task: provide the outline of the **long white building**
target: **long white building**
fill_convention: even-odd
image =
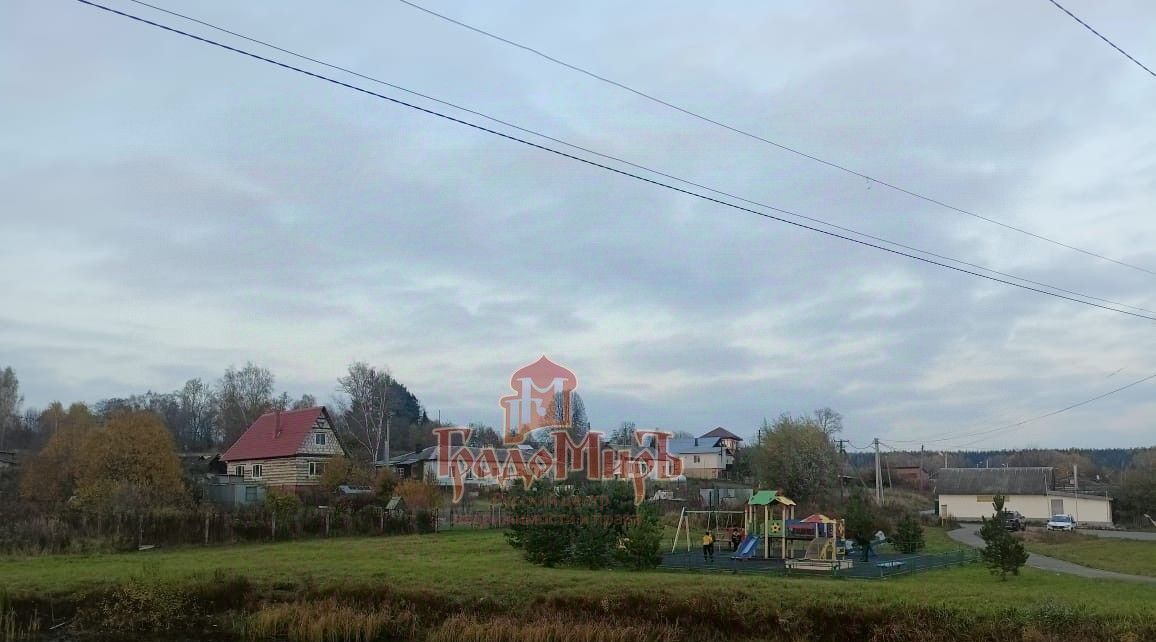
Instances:
[[[1018,511],[1030,520],[1045,521],[1052,515],[1063,514],[1071,515],[1078,524],[1104,526],[1112,525],[1111,498],[1107,496],[1056,490],[1053,469],[1049,467],[1002,467],[998,468],[943,468],[936,475],[936,490],[938,509],[941,517],[951,516],[961,521],[976,521],[994,514],[992,503],[994,495],[1001,494],[1007,498],[1004,509]]]

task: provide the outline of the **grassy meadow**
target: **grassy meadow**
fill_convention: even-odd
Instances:
[[[1029,551],[1094,568],[1136,575],[1156,577],[1156,542],[1101,538],[1076,532],[1041,532],[1028,532],[1025,542]]]
[[[968,627],[988,627],[987,639],[1001,639],[998,628],[1052,622],[1090,623],[1110,639],[1133,640],[1131,631],[1156,632],[1156,586],[1101,582],[1025,569],[1021,576],[1002,582],[977,565],[933,571],[881,581],[863,581],[655,570],[643,573],[538,567],[525,562],[498,531],[464,530],[421,536],[337,539],[103,555],[0,558],[2,587],[12,601],[90,601],[110,586],[143,584],[188,589],[199,595],[226,576],[244,578],[247,631],[299,640],[330,639],[316,629],[332,619],[334,626],[361,626],[402,639],[582,639],[578,637],[550,637],[549,631],[579,631],[592,626],[613,626],[619,632],[639,626],[638,615],[653,618],[651,635],[630,639],[853,639],[877,628],[896,627],[892,639],[952,639]],[[523,636],[487,637],[481,633],[503,617],[531,629]],[[940,529],[926,529],[929,552],[957,548]],[[417,619],[422,611],[439,624],[428,630]],[[686,626],[670,628],[667,621],[688,618]],[[352,634],[332,639],[376,639]],[[838,637],[844,622],[849,638]],[[588,639],[602,639],[596,629]]]

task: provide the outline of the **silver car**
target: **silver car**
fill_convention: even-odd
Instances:
[[[1071,531],[1075,529],[1075,522],[1070,515],[1053,515],[1048,521],[1045,528],[1050,531],[1052,530]]]

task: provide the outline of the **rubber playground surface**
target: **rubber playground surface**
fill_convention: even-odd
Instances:
[[[734,551],[717,548],[712,561],[705,561],[701,548],[693,548],[688,552],[682,547],[674,552],[663,551],[662,568],[674,570],[764,573],[797,576],[833,576],[861,579],[877,579],[927,570],[968,564],[977,560],[976,552],[969,550],[952,551],[943,553],[909,555],[892,552],[873,553],[867,563],[861,561],[861,553],[846,557],[854,563],[850,569],[828,570],[813,570],[787,569],[782,558],[764,559],[760,555],[744,560],[731,559]]]

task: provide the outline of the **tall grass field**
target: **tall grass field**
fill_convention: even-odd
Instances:
[[[1156,586],[1096,581],[1029,570],[1003,583],[976,565],[871,582],[847,580],[665,571],[638,572],[536,567],[524,561],[498,531],[458,531],[420,536],[354,538],[90,556],[0,558],[0,577],[13,622],[25,622],[34,611],[91,632],[226,631],[250,639],[327,640],[942,640],[1156,640]],[[931,551],[950,545],[942,533],[930,528],[927,537]],[[40,621],[41,630],[57,622]]]

